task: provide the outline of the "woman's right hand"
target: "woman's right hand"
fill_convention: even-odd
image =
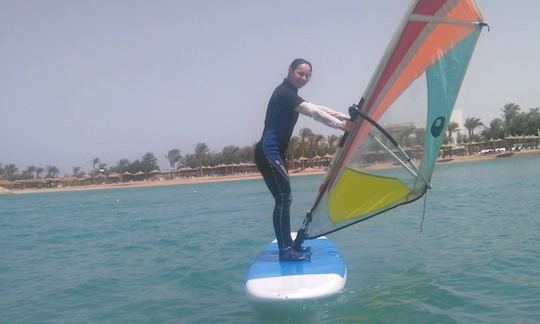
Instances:
[[[342,121],[342,124],[340,128],[341,129],[346,132],[351,132],[353,130],[354,126],[354,122],[349,119],[347,120]]]

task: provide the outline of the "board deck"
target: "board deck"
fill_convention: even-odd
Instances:
[[[272,301],[309,299],[325,297],[337,294],[345,285],[347,273],[346,266],[341,255],[332,242],[324,236],[317,239],[305,241],[304,246],[311,247],[312,256],[310,261],[290,262],[280,262],[276,239],[266,246],[249,269],[245,286],[247,296],[253,301]]]

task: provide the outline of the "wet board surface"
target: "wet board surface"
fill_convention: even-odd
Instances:
[[[337,294],[345,286],[347,271],[343,258],[332,242],[324,236],[313,240],[306,240],[304,246],[311,247],[312,256],[310,261],[280,262],[278,249],[276,240],[267,245],[258,256],[248,271],[245,287],[248,298],[255,301],[273,301],[296,300],[320,298]]]

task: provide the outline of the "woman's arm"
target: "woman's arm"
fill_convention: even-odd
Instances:
[[[298,112],[304,115],[311,117],[317,121],[322,123],[330,127],[334,128],[338,128],[345,131],[350,131],[350,123],[347,123],[349,117],[342,113],[333,110],[327,107],[316,105],[312,103],[304,101],[294,109]]]

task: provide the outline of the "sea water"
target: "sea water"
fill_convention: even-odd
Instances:
[[[273,237],[271,218],[273,202],[262,180],[254,180],[174,186],[0,196],[0,323],[216,323],[517,323],[540,322],[540,156],[437,166],[426,202],[422,199],[329,236],[342,253],[348,267],[348,281],[340,295],[317,301],[288,303],[284,305],[254,305],[246,299],[243,289],[246,272],[258,253]],[[313,200],[323,176],[292,177],[293,194],[292,223],[296,228]]]

